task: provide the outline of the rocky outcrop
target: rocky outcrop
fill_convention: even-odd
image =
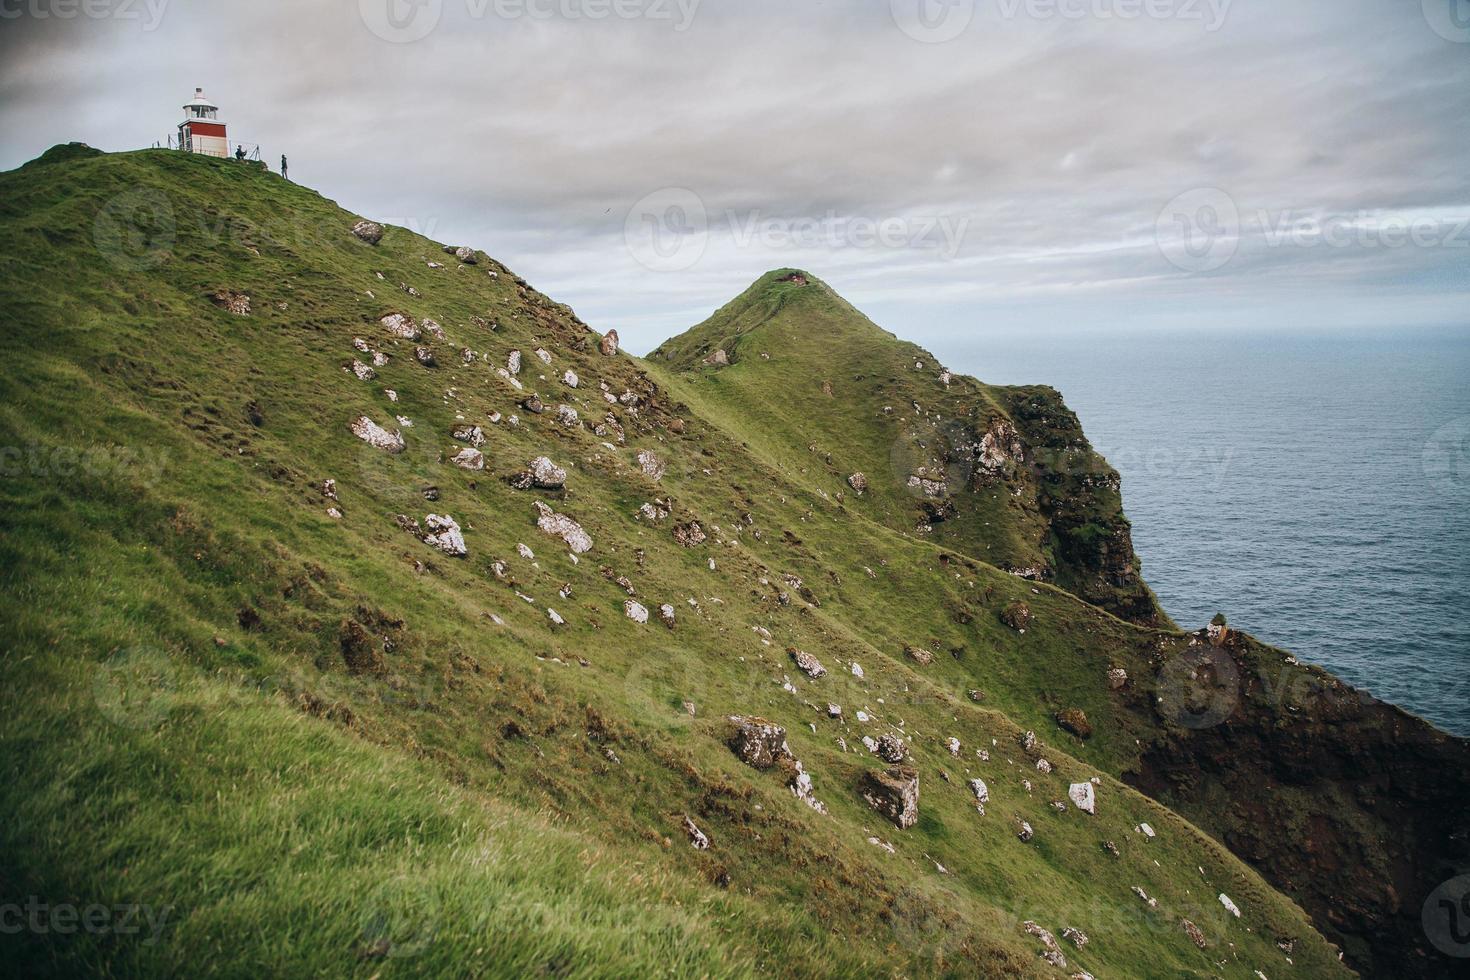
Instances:
[[[858,494],[864,494],[868,488],[868,481],[864,473],[860,472],[855,472],[848,477],[847,481],[850,487]]]
[[[611,357],[617,355],[619,348],[619,335],[615,329],[610,329],[601,339],[599,346],[600,353],[604,356]]]
[[[383,237],[384,231],[383,226],[375,222],[363,219],[356,222],[351,229],[351,233],[362,241],[370,245],[377,245]]]
[[[1017,601],[1009,604],[1000,612],[1000,619],[1004,624],[1017,631],[1025,631],[1031,624],[1033,620],[1033,615],[1029,604],[1024,601]]]
[[[593,548],[593,540],[578,522],[565,515],[555,513],[548,505],[536,500],[537,527],[545,533],[562,539],[574,554],[585,554]]]
[[[860,793],[869,806],[892,822],[900,829],[908,829],[918,822],[919,786],[919,776],[917,770],[906,766],[893,766],[883,771],[866,771],[862,778]]]
[[[452,557],[463,557],[468,553],[460,526],[450,517],[446,515],[428,514],[424,520],[425,535],[423,539],[425,543]]]
[[[391,313],[380,318],[380,323],[391,336],[412,341],[418,340],[422,334],[419,326],[412,317],[401,313]]]
[[[788,649],[788,653],[798,668],[809,677],[815,679],[826,676],[827,671],[816,657],[804,651],[793,647]]]
[[[554,491],[564,489],[567,479],[567,470],[553,463],[548,457],[540,456],[530,461],[527,469],[511,477],[508,482],[517,489],[538,489]]]
[[[350,432],[371,446],[392,454],[402,453],[405,448],[405,440],[399,431],[391,432],[383,428],[366,416],[359,416],[350,423]]]
[[[1090,782],[1083,782],[1071,784],[1068,794],[1071,801],[1078,809],[1091,815],[1096,815],[1096,794],[1094,785]]]
[[[735,726],[726,743],[741,761],[757,769],[763,770],[770,769],[783,759],[791,759],[791,754],[787,742],[785,728],[759,717],[744,717],[734,716],[729,719]]]

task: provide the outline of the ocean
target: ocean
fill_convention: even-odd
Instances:
[[[1122,474],[1124,501],[1145,577],[1181,628],[1199,628],[1220,611],[1237,627],[1457,735],[1470,735],[1470,331],[1298,333],[1252,330],[1227,336],[1216,333],[991,336],[930,344],[952,369],[998,384],[1046,383],[1060,390],[1095,446]]]

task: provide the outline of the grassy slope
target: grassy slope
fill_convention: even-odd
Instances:
[[[1047,578],[1128,619],[1151,625],[1171,625],[1140,576],[1114,470],[1092,451],[1075,417],[1052,388],[990,386],[960,375],[941,381],[942,365],[929,353],[882,330],[816,278],[798,270],[776,270],[690,331],[661,345],[649,358],[659,377],[767,461],[796,476],[814,490],[842,498],[859,513],[903,533],[919,533],[1005,569],[1047,569]],[[1026,458],[1002,478],[986,479],[957,450],[979,438],[996,419],[1012,425],[1026,442]],[[943,520],[932,520],[924,493],[908,487],[908,477],[922,470],[947,481],[952,512]],[[846,483],[854,471],[866,475],[868,490],[857,496]],[[708,364],[707,357],[720,349],[733,361],[729,367]]]
[[[1018,922],[1084,929],[1093,941],[1070,960],[1100,976],[1331,976],[1342,970],[1302,913],[1207,836],[1111,777],[1136,758],[1131,713],[1113,704],[1099,678],[1112,662],[1144,670],[1152,636],[1048,586],[1033,586],[847,511],[686,411],[683,434],[631,358],[601,359],[580,323],[493,263],[431,270],[440,248],[397,228],[373,249],[346,233],[353,219],[310,191],[229,162],[147,151],[42,164],[0,177],[0,288],[6,323],[0,373],[0,445],[13,447],[0,488],[5,778],[0,877],[7,895],[174,906],[161,939],[27,934],[2,940],[29,972],[379,973],[811,975],[833,973],[1052,975]],[[620,408],[626,447],[528,415],[518,430],[484,421],[521,398],[492,372],[512,347],[528,353],[524,381],[594,420],[606,409],[596,383],[645,391],[639,415]],[[903,725],[922,777],[921,824],[906,833],[884,826],[855,793],[860,772],[877,766],[857,739]],[[809,811],[774,776],[745,769],[722,744],[725,714],[758,712],[785,724],[831,815]],[[578,565],[533,526],[531,498],[498,480],[540,451],[573,468],[568,492],[541,496],[584,523],[597,545]],[[344,621],[404,620],[381,676],[349,676],[338,645]],[[393,309],[438,319],[449,336],[432,371],[384,336],[376,318]],[[451,513],[465,528],[469,558],[445,559],[394,527],[393,514]],[[711,543],[688,551],[632,513],[657,494],[711,530]],[[414,419],[402,457],[370,451],[346,431],[359,411],[387,424],[395,411]],[[488,471],[473,475],[443,463],[458,416],[486,424]],[[675,604],[678,628],[631,624],[600,564],[632,578],[645,605]],[[1100,816],[1047,809],[1072,780],[1102,773]],[[357,335],[394,355],[372,383],[343,372]],[[1055,730],[1050,711],[1074,703],[1093,716],[1100,734],[1085,745]],[[1037,774],[1016,745],[1017,723],[1040,730],[1056,774]],[[819,682],[800,679],[781,651],[789,643],[817,653],[834,672]],[[1038,624],[1023,636],[1000,625],[995,613],[1018,596],[1031,601]],[[254,314],[235,318],[206,300],[219,287],[250,293]],[[823,605],[776,601],[782,572],[801,575]],[[637,473],[632,449],[653,447],[670,465],[659,486]],[[922,670],[900,656],[903,642],[929,643],[944,655]],[[989,813],[976,815],[962,781],[978,774],[991,786]],[[330,520],[314,485],[338,479],[344,520]],[[713,838],[710,852],[692,850],[679,828],[687,813]],[[1178,926],[1183,915],[1201,924],[1212,946],[1198,951]],[[1242,921],[1227,918],[1213,897],[1225,890],[1244,908]],[[1278,934],[1301,938],[1291,966],[1273,946]],[[528,357],[538,344],[553,352],[555,374]],[[568,365],[584,379],[575,393],[555,381]],[[1017,816],[1037,827],[1030,846],[1013,835]],[[1128,890],[1135,884],[1160,900],[1151,913]],[[1130,830],[1141,819],[1161,831],[1151,844]],[[494,578],[493,559],[506,560],[515,585]],[[826,719],[827,700],[843,703],[848,721]],[[386,962],[370,956],[376,938],[391,939]],[[461,344],[491,359],[461,365]],[[963,759],[949,758],[946,737],[962,739]]]

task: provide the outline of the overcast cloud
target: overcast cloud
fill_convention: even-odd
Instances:
[[[639,353],[706,316],[768,268],[799,265],[824,278],[887,328],[941,348],[985,331],[1078,328],[1421,326],[1470,323],[1470,3],[1465,0],[550,0],[253,0],[0,0],[0,169],[14,167],[56,143],[76,139],[113,151],[165,140],[196,85],[219,103],[233,140],[258,143],[271,165],[288,153],[293,177],[358,212],[492,253],[599,328],[615,327]]]

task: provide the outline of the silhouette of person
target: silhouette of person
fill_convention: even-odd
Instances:
[[[237,145],[235,156],[238,161],[244,161],[246,158],[246,154],[243,148],[243,145]]]
[[[287,158],[284,154],[281,156],[280,171],[283,178],[287,178],[288,163]]]

